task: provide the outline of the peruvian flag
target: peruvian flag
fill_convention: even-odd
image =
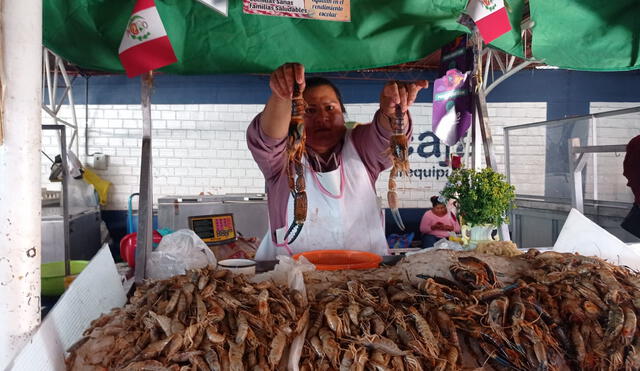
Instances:
[[[503,0],[470,0],[467,9],[467,14],[474,20],[485,43],[488,44],[505,33],[511,30],[511,27],[506,9]]]
[[[176,62],[177,60],[170,42],[154,2],[154,0],[138,0],[133,10],[119,48],[119,54],[121,62],[126,71],[128,77],[133,77],[147,72]]]

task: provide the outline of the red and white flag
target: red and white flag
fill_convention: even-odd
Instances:
[[[119,54],[121,62],[126,71],[128,77],[133,77],[147,72],[176,62],[177,60],[171,44],[161,20],[160,16],[155,5],[154,0],[138,0],[133,10],[119,48]]]
[[[506,9],[503,0],[470,0],[466,12],[475,22],[484,41],[487,44],[491,42],[505,33],[511,30],[511,27]]]

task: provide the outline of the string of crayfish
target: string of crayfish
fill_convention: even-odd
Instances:
[[[408,176],[409,174],[408,147],[408,140],[403,129],[404,114],[400,105],[396,105],[395,119],[391,120],[392,134],[390,140],[389,152],[393,165],[389,177],[387,198],[389,207],[394,220],[400,229],[404,232],[405,228],[398,207],[398,200],[396,178],[398,174]]]
[[[293,243],[299,235],[306,219],[307,211],[307,203],[306,186],[304,176],[304,171],[302,160],[305,150],[305,142],[306,138],[304,126],[304,114],[306,106],[302,93],[298,84],[294,83],[291,118],[287,143],[287,173],[289,186],[294,202],[294,218],[284,237],[287,243]],[[293,233],[291,239],[288,237]]]

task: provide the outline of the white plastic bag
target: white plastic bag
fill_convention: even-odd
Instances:
[[[216,267],[217,262],[213,253],[209,248],[192,230],[186,229],[182,229],[164,236],[155,251],[151,252],[150,256],[147,263],[147,270],[149,278],[156,279],[166,279],[177,275],[184,274],[187,270],[201,268],[208,266]]]
[[[456,242],[449,240],[445,238],[442,238],[435,243],[433,247],[435,250],[445,249],[457,251],[463,251],[464,249],[462,245]]]
[[[559,235],[553,248],[554,251],[576,253],[586,256],[596,256],[606,260],[615,265],[625,265],[635,270],[640,270],[640,254],[613,235],[589,219],[576,209],[572,209],[569,214]]]
[[[457,251],[464,251],[463,246],[456,242],[449,240],[445,238],[442,238],[435,243],[433,247],[426,248],[415,251],[407,252],[404,256],[409,256],[423,253],[429,251],[444,249],[452,250]]]
[[[297,290],[301,292],[305,301],[307,300],[305,281],[302,273],[315,270],[315,266],[302,256],[297,261],[290,256],[280,255],[277,258],[279,262],[275,265],[274,270],[254,276],[251,281],[256,283],[268,280],[273,280],[275,284],[286,285],[291,289]]]

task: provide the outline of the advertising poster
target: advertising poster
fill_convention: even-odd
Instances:
[[[254,14],[297,18],[349,22],[350,20],[350,0],[243,0],[243,11],[247,14]]]

